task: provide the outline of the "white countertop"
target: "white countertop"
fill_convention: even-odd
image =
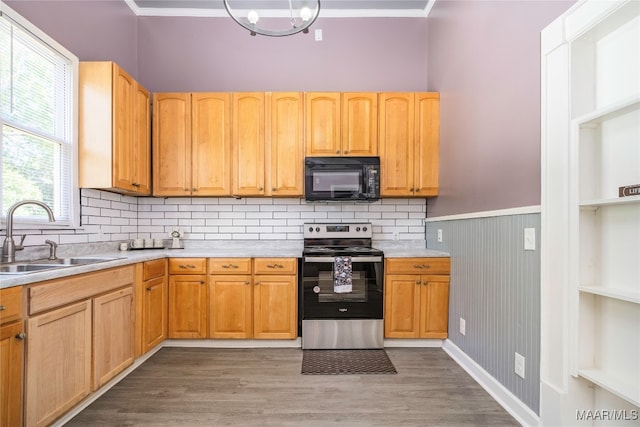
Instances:
[[[23,285],[75,275],[157,259],[185,257],[204,258],[239,257],[248,258],[266,258],[270,257],[295,258],[301,257],[304,243],[300,240],[292,241],[270,240],[225,241],[211,241],[192,243],[186,249],[158,249],[81,253],[73,256],[83,257],[117,258],[109,261],[79,266],[73,266],[19,275],[0,275],[0,289]],[[373,246],[384,251],[385,257],[448,257],[448,253],[426,249],[424,241],[374,241]]]

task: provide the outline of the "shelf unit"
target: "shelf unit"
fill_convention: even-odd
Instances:
[[[620,7],[612,11],[569,42],[569,62],[570,74],[569,105],[571,120],[569,155],[570,238],[576,249],[569,254],[571,278],[570,290],[575,302],[573,317],[576,330],[572,374],[596,385],[594,400],[608,399],[598,394],[610,393],[636,406],[640,406],[640,196],[618,197],[619,187],[640,184],[640,45],[640,8],[637,1],[620,2]]]

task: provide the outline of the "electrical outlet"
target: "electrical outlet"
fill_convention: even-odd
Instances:
[[[443,242],[443,234],[442,229],[438,229],[437,232],[437,241],[441,243]]]
[[[462,335],[466,335],[466,323],[465,319],[461,318],[459,318],[459,328],[460,332]]]
[[[314,31],[315,37],[315,41],[322,41],[323,38],[322,29],[315,29],[315,33]]]
[[[397,241],[398,239],[399,241],[399,232],[393,232],[393,240]]]
[[[535,240],[535,228],[525,228],[524,231],[524,250],[531,250],[531,251],[535,250],[536,243]]]
[[[517,375],[524,379],[525,377],[525,360],[524,356],[520,355],[519,353],[515,352],[515,363],[514,361],[515,368],[514,370],[516,374]]]

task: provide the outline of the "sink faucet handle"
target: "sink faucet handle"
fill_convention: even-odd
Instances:
[[[23,250],[24,248],[23,244],[26,237],[26,235],[22,235],[20,241],[20,243],[15,245],[15,249],[16,251]]]
[[[45,243],[49,245],[50,247],[50,253],[49,260],[53,260],[57,259],[56,253],[56,249],[58,245],[57,243],[51,240],[45,240]]]

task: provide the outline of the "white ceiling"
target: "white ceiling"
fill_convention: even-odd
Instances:
[[[321,6],[320,17],[427,17],[436,0],[321,0]],[[222,17],[228,16],[223,4],[223,0],[124,0],[137,16],[199,16]],[[259,9],[264,10],[270,10],[274,17],[280,14],[287,17],[289,0],[229,0],[231,7],[241,10]],[[301,0],[293,0],[294,7]]]

